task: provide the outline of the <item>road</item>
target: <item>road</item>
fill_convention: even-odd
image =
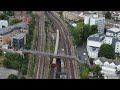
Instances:
[[[76,53],[79,58],[81,63],[87,63],[88,57],[86,47],[86,43],[84,43],[84,44],[78,47],[76,51]],[[86,55],[83,54],[86,53]]]

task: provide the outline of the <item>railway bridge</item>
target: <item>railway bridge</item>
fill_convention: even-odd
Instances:
[[[77,58],[76,56],[68,55],[63,54],[65,55],[61,54],[57,54],[46,52],[39,51],[35,50],[29,50],[23,49],[19,51],[15,51],[11,49],[6,49],[0,48],[0,50],[7,52],[11,52],[20,54],[21,55],[27,54],[40,55],[45,56],[49,56],[57,58],[62,58],[63,59],[68,58],[65,60],[69,60],[67,59],[72,60],[78,60],[76,61],[80,62],[79,58]]]

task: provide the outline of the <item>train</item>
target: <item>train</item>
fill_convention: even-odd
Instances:
[[[57,34],[55,47],[54,54],[57,54],[59,42],[59,30],[57,30]],[[54,58],[53,57],[52,66],[56,66],[56,58]]]

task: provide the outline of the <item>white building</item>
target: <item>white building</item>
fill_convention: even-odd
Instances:
[[[8,27],[8,21],[6,20],[0,20],[0,27],[1,29],[4,25],[4,27]]]
[[[106,34],[106,35],[111,36],[117,37],[120,38],[120,28],[109,28],[111,29],[107,29]]]
[[[105,57],[100,57],[102,58],[96,58],[93,63],[96,65],[98,65],[102,68],[101,72],[103,75],[105,79],[119,79],[119,77],[118,77],[116,72],[118,71],[116,70],[120,70],[120,61],[113,60],[104,58]]]
[[[93,25],[97,25],[98,33],[104,33],[105,21],[105,17],[99,17],[99,16],[95,14],[91,16],[85,16],[84,19],[84,23],[87,24]]]
[[[120,30],[117,28],[111,28],[113,29],[108,29],[105,36],[105,34],[98,34],[100,33],[91,35],[87,38],[87,48],[88,56],[92,58],[97,58],[98,57],[98,53],[99,49],[102,44],[108,44],[112,45],[115,53],[120,53],[120,38],[119,33],[120,35]],[[114,31],[115,30],[117,31]]]
[[[98,56],[98,52],[100,47],[103,43],[104,37],[102,34],[94,34],[90,36],[87,38],[87,48],[88,56],[92,58],[97,58]]]

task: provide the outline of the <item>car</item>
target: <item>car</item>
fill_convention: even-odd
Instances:
[[[117,74],[120,74],[120,71],[117,71]]]
[[[83,55],[86,55],[86,53],[83,53]]]
[[[80,55],[79,57],[78,55],[79,59],[81,59]]]

